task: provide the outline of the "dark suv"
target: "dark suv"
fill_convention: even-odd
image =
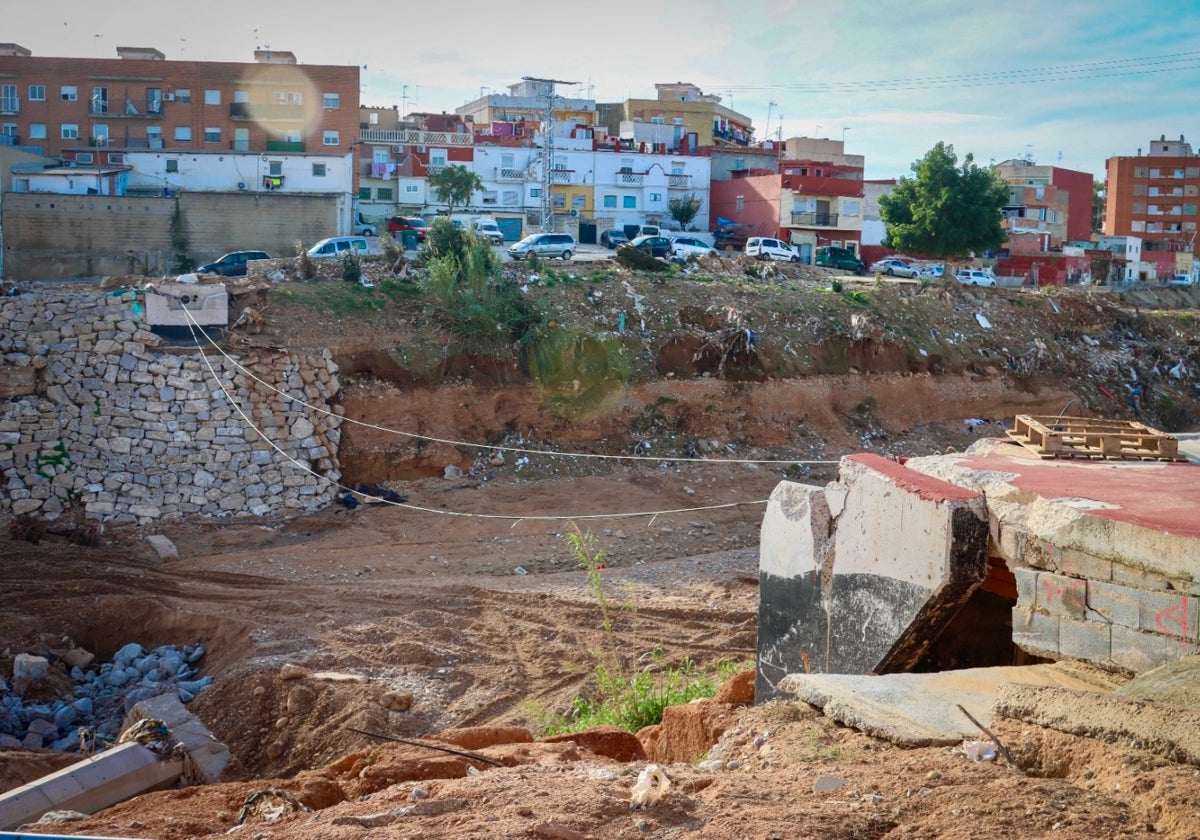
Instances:
[[[426,238],[427,226],[424,220],[420,218],[414,217],[392,216],[388,222],[388,231],[394,235],[394,234],[404,231],[415,231],[419,242],[423,242]]]
[[[229,277],[245,276],[247,272],[247,262],[251,260],[261,260],[272,259],[268,252],[262,251],[235,251],[224,255],[217,260],[203,265],[196,269],[196,273],[213,274]]]

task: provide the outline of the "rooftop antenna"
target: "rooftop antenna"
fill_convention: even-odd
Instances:
[[[777,103],[773,101],[768,101],[768,112],[766,122],[764,129],[764,137],[770,137],[770,126],[772,111],[774,107],[776,107]]]

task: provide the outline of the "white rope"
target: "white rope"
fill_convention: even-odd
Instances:
[[[189,320],[193,326],[193,338],[197,329],[213,348],[245,375],[281,396],[310,410],[328,416],[338,416],[341,421],[377,431],[424,441],[462,447],[505,451],[522,454],[556,456],[587,459],[671,462],[710,464],[813,465],[838,465],[838,460],[746,459],[720,459],[666,456],[620,455],[559,451],[477,443],[441,438],[395,429],[339,415],[322,406],[310,404],[262,380],[223,350],[185,308]]]
[[[344,491],[361,497],[367,502],[382,503],[413,511],[468,518],[512,521],[514,525],[524,520],[537,521],[558,521],[620,519],[706,511],[739,507],[743,505],[765,505],[768,500],[761,500],[655,511],[629,512],[610,514],[582,514],[565,516],[484,514],[431,508],[386,499],[349,487],[316,472],[308,465],[301,462],[284,450],[256,425],[229,393],[201,347],[200,354],[218,389],[246,424],[280,455],[299,469],[320,480],[333,485]],[[192,316],[188,312],[188,319],[194,323]],[[195,340],[195,327],[191,332]],[[234,362],[235,366],[242,370],[241,366]],[[278,390],[264,382],[272,390]],[[263,381],[252,376],[257,381]]]

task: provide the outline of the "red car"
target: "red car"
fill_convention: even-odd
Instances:
[[[392,216],[388,222],[388,231],[394,235],[399,232],[409,230],[416,231],[419,242],[423,242],[426,237],[427,225],[423,219],[415,217]]]

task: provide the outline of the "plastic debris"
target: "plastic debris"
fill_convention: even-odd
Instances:
[[[981,313],[976,313],[975,317],[979,325],[984,329],[990,329],[991,325],[990,321]]]
[[[665,796],[670,786],[670,780],[660,766],[656,764],[649,764],[641,772],[630,794],[630,809],[655,805]]]
[[[996,753],[992,744],[987,741],[964,741],[962,747],[965,756],[970,760],[975,762],[990,761],[995,759]]]

